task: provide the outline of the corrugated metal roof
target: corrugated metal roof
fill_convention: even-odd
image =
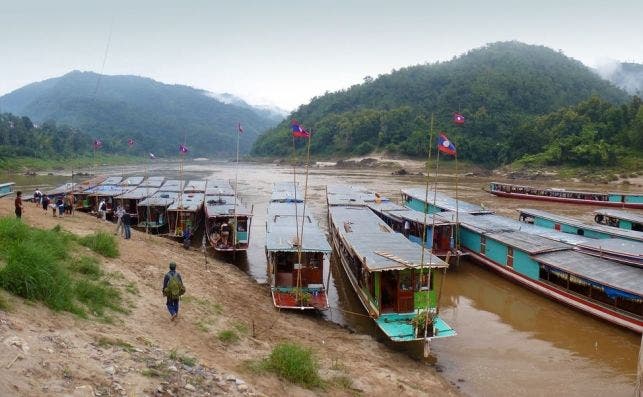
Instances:
[[[153,177],[149,177],[140,184],[139,187],[151,187],[160,188],[163,184],[165,180],[165,177],[161,176],[151,176]]]
[[[63,194],[69,192],[76,190],[74,189],[79,185],[76,183],[69,182],[55,188],[45,192],[44,194],[47,195],[52,195]]]
[[[509,232],[492,233],[485,235],[489,238],[531,254],[536,254],[540,253],[564,250],[569,250],[572,248],[570,245],[562,243],[549,239],[520,231],[507,231]]]
[[[627,211],[615,209],[603,208],[605,209],[600,209],[593,211],[597,214],[606,215],[608,216],[643,224],[643,215]]]
[[[114,197],[122,194],[131,190],[131,187],[126,187],[114,185],[99,185],[92,188],[85,190],[84,193],[95,196]]]
[[[266,221],[266,249],[273,251],[286,251],[293,252],[298,250],[298,246],[294,245],[297,240],[297,229],[301,234],[302,222],[303,226],[302,251],[309,252],[331,252],[331,248],[324,234],[319,227],[316,219],[311,215],[309,207],[306,208],[306,216],[303,216],[304,207],[304,203],[287,203],[273,202],[268,205]]]
[[[443,193],[431,190],[428,195],[428,202],[446,211],[459,211],[460,213],[481,214],[490,214],[494,212],[488,209],[461,200],[457,200]],[[419,201],[424,202],[426,195],[426,191],[425,187],[418,187],[414,188],[401,189],[403,193]]]
[[[615,253],[620,253],[633,256],[643,260],[643,243],[634,241],[615,238],[608,239],[590,239],[577,245],[580,247],[590,249],[594,251],[605,251]],[[641,280],[642,284],[643,280]]]
[[[179,197],[168,207],[168,211],[191,211],[189,212],[198,211],[203,206],[205,195],[201,193],[184,193]]]
[[[384,202],[380,203],[368,203],[367,206],[374,211],[382,214],[399,222],[407,221],[423,224],[426,218],[426,225],[430,226],[434,225],[455,224],[455,221],[452,221],[437,214],[425,214],[425,213],[404,207],[388,202]]]
[[[205,195],[205,203],[206,215],[209,217],[220,215],[233,215],[235,212],[234,196]],[[237,197],[236,210],[237,215],[251,215],[251,212]]]
[[[184,192],[187,193],[203,193],[205,194],[207,183],[207,181],[201,180],[190,180],[184,187]]]
[[[387,202],[388,198],[380,196],[378,193],[371,191],[364,187],[352,185],[328,185],[326,189],[327,191],[327,201],[330,206],[364,206],[368,203]]]
[[[422,247],[404,238],[402,234],[396,233],[383,221],[369,209],[364,207],[331,206],[329,210],[332,222],[337,228],[343,240],[363,262],[366,267],[371,271],[400,270],[410,268],[421,268]],[[442,268],[448,267],[448,264],[425,250],[424,267]]]
[[[159,191],[164,192],[181,192],[183,188],[184,182],[185,181],[179,180],[167,180],[162,186],[159,190]]]
[[[564,271],[592,281],[641,296],[643,296],[643,269],[623,265],[607,260],[574,251],[562,251],[537,255],[533,258],[539,262],[564,270]]]
[[[123,179],[122,177],[114,176],[113,177],[109,177],[104,180],[100,185],[118,185]]]
[[[121,199],[142,199],[154,195],[158,190],[158,188],[146,187],[140,187],[140,186],[136,188],[121,195],[116,198]]]
[[[232,187],[228,181],[220,179],[216,179],[207,181],[206,195],[230,196],[234,196],[235,193]]]
[[[293,182],[278,182],[273,185],[273,189],[270,202],[303,202],[304,197],[299,188],[298,184],[294,184]]]
[[[616,228],[597,224],[588,224],[574,218],[559,215],[539,210],[525,208],[527,209],[518,209],[519,213],[547,219],[558,223],[565,224],[578,228],[600,232],[615,237],[620,237],[639,241],[643,241],[643,232]]]
[[[143,182],[144,178],[143,176],[132,176],[126,178],[118,184],[121,186],[128,187],[137,186],[141,184]]]
[[[159,206],[163,207],[168,206],[174,202],[178,197],[179,193],[175,192],[163,192],[159,191],[150,197],[138,203],[138,206]]]

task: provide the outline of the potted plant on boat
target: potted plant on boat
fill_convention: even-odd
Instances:
[[[295,298],[297,305],[302,306],[308,306],[310,303],[312,299],[312,294],[300,288],[294,288],[292,292]]]
[[[427,330],[427,336],[433,335],[433,318],[431,314],[426,312],[428,310],[422,310],[417,313],[411,320],[411,324],[413,325],[414,333],[415,337],[419,338],[424,337],[424,333],[425,327]],[[426,324],[428,320],[428,325]]]

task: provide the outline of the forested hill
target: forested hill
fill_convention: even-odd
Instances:
[[[95,73],[74,71],[63,76],[28,85],[0,98],[0,111],[31,118],[35,122],[55,121],[59,125],[67,125],[78,129],[93,137],[103,139],[105,152],[140,154],[151,152],[164,156],[178,156],[178,146],[186,140],[190,155],[197,156],[219,155],[232,157],[235,152],[237,123],[241,122],[244,128],[241,138],[241,151],[246,153],[261,133],[277,124],[280,119],[246,105],[224,103],[206,92],[188,86],[163,84],[148,78],[133,76],[101,76]],[[136,141],[135,146],[128,150],[126,143],[130,137]]]
[[[423,155],[426,150],[426,138],[431,114],[435,114],[435,128],[451,135],[458,145],[460,157],[480,163],[496,165],[512,161],[526,153],[518,147],[522,128],[534,118],[583,101],[595,95],[611,103],[620,104],[628,100],[627,94],[601,78],[581,63],[546,47],[513,42],[499,42],[476,49],[450,61],[409,67],[376,78],[366,77],[363,83],[341,91],[314,98],[309,104],[301,107],[278,126],[258,139],[253,148],[255,155],[287,155],[293,146],[289,137],[289,124],[291,116],[315,131],[312,146],[313,153],[320,155],[339,155],[365,154],[374,150],[407,155]],[[468,121],[462,126],[454,126],[451,120],[454,111],[460,111]],[[531,144],[530,150],[540,150],[547,142]]]
[[[612,63],[614,64],[604,66],[597,72],[617,86],[625,90],[629,93],[635,95],[643,95],[643,64],[631,63]]]

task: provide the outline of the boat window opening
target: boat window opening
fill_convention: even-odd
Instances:
[[[641,223],[632,223],[632,230],[637,231],[643,232],[643,224]]]
[[[485,255],[486,251],[486,236],[482,235],[480,237],[480,253],[484,255]]]
[[[397,305],[397,311],[401,313],[410,312],[414,311],[414,297],[413,270],[403,270],[398,272]]]
[[[397,308],[397,272],[393,271],[386,271],[381,273],[381,308],[382,313],[395,312]]]
[[[569,290],[577,293],[581,295],[588,296],[589,298],[591,291],[591,284],[587,281],[583,279],[570,275],[569,278]]]
[[[584,236],[584,229],[579,229],[581,228],[577,229],[577,235]]]
[[[514,258],[513,247],[508,247],[507,250],[507,266],[511,268],[513,268],[513,262]]]
[[[561,231],[561,225],[557,223],[554,225],[554,229],[558,231]]]
[[[422,271],[418,270],[415,276],[415,291],[422,291],[433,290],[434,281],[434,277],[428,278],[429,272],[428,268]],[[427,280],[430,283],[427,290]]]
[[[542,264],[540,264],[539,267],[539,279],[542,281],[549,281],[549,267],[546,266]]]

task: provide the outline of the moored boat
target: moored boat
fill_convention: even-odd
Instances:
[[[117,190],[124,191],[119,186],[123,179],[122,177],[117,176],[115,177],[108,177],[99,183],[77,192],[74,195],[75,210],[86,211],[86,212],[95,211],[98,204],[96,200],[98,196],[95,194],[103,192],[108,192]]]
[[[266,243],[267,271],[274,306],[281,309],[314,310],[326,310],[329,306],[326,287],[324,283],[325,265],[331,249],[324,234],[319,227],[309,208],[304,211],[303,196],[293,182],[275,183],[271,202],[268,206],[266,224]]]
[[[116,201],[119,206],[120,204],[135,222],[139,218],[138,204],[143,200],[155,194],[159,189],[163,183],[165,177],[150,177],[140,182],[137,187],[122,194],[116,197]]]
[[[167,207],[168,232],[168,236],[176,238],[183,238],[184,233],[187,229],[192,235],[198,230],[203,220],[203,209],[206,187],[206,181],[189,181],[183,185],[182,193],[180,193],[175,201]]]
[[[643,232],[643,215],[626,211],[614,209],[599,209],[594,211],[595,216],[594,219],[596,223],[603,225],[620,228],[622,229]]]
[[[207,237],[210,244],[216,251],[224,252],[235,251],[245,251],[249,248],[252,214],[252,210],[243,205],[239,198],[234,196],[234,191],[228,182],[222,181],[208,181],[208,186],[205,197],[205,228]],[[222,233],[222,228],[229,233],[224,237]]]
[[[434,285],[437,272],[446,270],[448,264],[419,245],[411,242],[395,231],[364,205],[356,205],[361,199],[358,193],[352,201],[346,188],[339,188],[328,186],[327,193],[330,235],[333,245],[339,255],[339,261],[353,289],[369,315],[384,334],[393,341],[402,342],[417,341],[456,335],[455,331],[439,317],[438,307],[439,297]],[[340,201],[332,198],[336,194],[343,197]]]
[[[163,232],[168,227],[168,221],[167,208],[177,200],[180,193],[169,191],[158,191],[151,196],[139,202],[137,206],[137,216],[138,220],[137,227],[142,229],[151,230],[156,234]]]
[[[563,202],[568,203],[630,208],[636,208],[643,209],[643,194],[611,193],[581,191],[551,188],[543,188],[506,183],[492,182],[491,181],[488,192],[497,196],[522,199]]]
[[[457,200],[443,193],[432,191],[426,196],[425,188],[410,188],[402,189],[402,196],[405,206],[420,212],[436,213],[449,211],[461,213],[468,213],[474,215],[490,214],[494,212],[487,209],[482,206],[478,206],[461,200]]]
[[[1,197],[12,194],[14,191],[15,182],[7,182],[5,183],[0,184],[0,197]]]

